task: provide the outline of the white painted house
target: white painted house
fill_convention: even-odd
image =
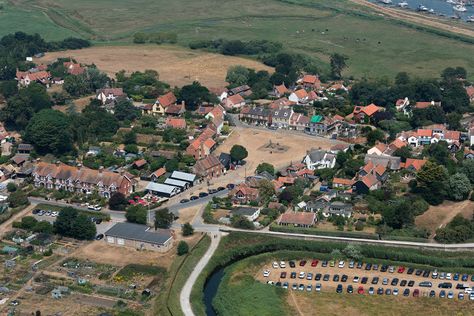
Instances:
[[[306,156],[304,157],[303,162],[309,170],[323,169],[328,168],[333,169],[336,163],[336,155],[330,152],[327,152],[323,150],[313,150],[308,152]]]

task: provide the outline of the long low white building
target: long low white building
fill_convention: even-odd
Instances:
[[[176,195],[182,191],[179,187],[171,185],[158,183],[150,182],[149,182],[146,188],[146,190],[154,195],[165,197],[171,197]]]

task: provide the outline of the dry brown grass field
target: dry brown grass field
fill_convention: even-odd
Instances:
[[[158,71],[161,80],[166,82],[173,86],[183,86],[197,80],[209,88],[217,88],[224,87],[226,74],[228,67],[234,65],[241,65],[258,70],[265,70],[272,72],[272,68],[266,66],[259,62],[248,59],[185,49],[173,46],[142,45],[144,46],[98,46],[85,49],[48,53],[37,61],[45,63],[53,62],[59,57],[71,57],[83,64],[95,64],[103,71],[113,77],[119,70],[124,70],[128,73],[150,69]]]

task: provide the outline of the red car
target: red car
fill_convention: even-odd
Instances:
[[[319,261],[317,260],[312,260],[311,265],[312,267],[316,267],[317,266]]]
[[[286,272],[281,272],[280,278],[284,279],[285,277],[286,279],[287,273]]]
[[[404,273],[405,269],[405,267],[401,266],[399,267],[397,272],[400,273]]]
[[[357,290],[358,294],[362,294],[360,295],[364,294],[364,290],[363,286],[359,286],[358,288],[358,292]]]
[[[307,261],[305,260],[301,260],[299,264],[299,266],[305,266]]]
[[[413,297],[419,297],[419,289],[415,289],[413,293]]]

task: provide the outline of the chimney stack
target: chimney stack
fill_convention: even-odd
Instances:
[[[103,165],[102,167],[101,165],[99,168],[99,173],[103,173],[104,169]]]
[[[79,162],[76,167],[77,167],[78,170],[80,170],[82,166],[81,162],[80,164]]]
[[[55,161],[55,165],[59,167],[60,166],[60,162],[61,161],[57,160]]]

